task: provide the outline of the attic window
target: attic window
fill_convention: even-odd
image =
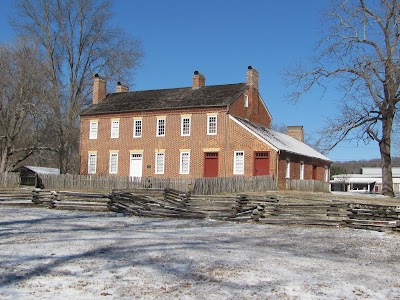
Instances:
[[[244,107],[248,107],[249,103],[248,95],[245,95],[244,98]]]

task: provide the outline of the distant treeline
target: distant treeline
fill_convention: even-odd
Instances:
[[[373,159],[369,160],[364,160],[341,162],[335,162],[332,164],[331,171],[331,175],[340,174],[361,174],[361,169],[364,167],[381,167],[381,160],[379,159]],[[400,167],[400,157],[392,157],[392,167]]]

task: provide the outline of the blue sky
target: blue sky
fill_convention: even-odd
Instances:
[[[311,56],[321,33],[320,15],[330,0],[314,0],[300,1],[296,0],[276,1],[254,0],[218,0],[189,1],[185,0],[140,0],[114,0],[114,11],[116,24],[142,41],[145,56],[141,67],[136,73],[133,90],[158,89],[191,86],[193,71],[198,70],[205,75],[207,85],[245,82],[247,65],[251,65],[259,71],[260,79],[260,93],[272,115],[274,124],[283,125],[304,125],[306,136],[311,137],[324,125],[324,117],[335,112],[335,100],[339,99],[334,90],[322,100],[320,91],[316,90],[302,98],[298,104],[290,104],[285,97],[289,92],[283,82],[283,72],[299,59]],[[343,143],[326,155],[334,161],[343,161],[379,158],[378,146],[375,142],[368,145]],[[12,13],[12,0],[2,0],[0,15],[0,43],[10,42],[15,37],[8,23],[8,18]]]

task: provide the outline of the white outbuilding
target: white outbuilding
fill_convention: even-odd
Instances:
[[[356,192],[364,192],[368,193],[373,192],[380,192],[382,189],[382,169],[375,167],[362,167],[362,174],[344,174],[334,175],[332,180],[330,182],[330,190],[333,191]],[[392,167],[393,182],[393,186],[394,192],[400,192],[400,167]]]

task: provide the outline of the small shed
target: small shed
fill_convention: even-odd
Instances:
[[[14,170],[14,172],[19,172],[20,174],[21,185],[34,186],[40,188],[44,188],[40,175],[45,174],[60,174],[60,170],[56,168],[41,167],[35,166],[21,166]]]

